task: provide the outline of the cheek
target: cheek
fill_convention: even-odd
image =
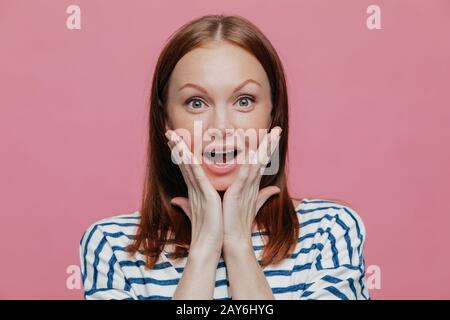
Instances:
[[[239,115],[237,122],[237,126],[247,131],[254,131],[255,137],[256,135],[256,140],[250,140],[247,136],[245,140],[246,149],[256,150],[259,144],[265,133],[269,128],[271,122],[270,113],[264,109],[263,111],[258,110],[257,112],[251,112],[244,114]]]
[[[172,129],[180,136],[181,136],[186,143],[189,147],[192,152],[194,149],[194,125],[195,121],[201,121],[203,124],[204,120],[200,116],[181,111],[171,112],[169,115],[169,119],[168,123],[170,123]]]
[[[191,129],[192,126],[193,127],[191,118],[188,113],[187,115],[184,111],[181,106],[173,106],[169,108],[168,109],[168,121],[173,127],[173,129],[180,129],[178,128]]]
[[[271,117],[270,114],[270,105],[263,104],[265,105],[257,105],[252,111],[248,112],[237,112],[235,115],[236,123],[239,127],[249,129],[251,128],[256,129],[266,129],[270,124]]]

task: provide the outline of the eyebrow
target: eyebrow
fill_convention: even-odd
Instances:
[[[200,86],[192,83],[187,83],[180,87],[179,91],[186,87],[192,87],[206,94],[208,94],[207,90]],[[234,93],[236,92],[249,83],[254,83],[262,87],[262,85],[258,82],[252,79],[247,79],[235,88],[233,92]]]

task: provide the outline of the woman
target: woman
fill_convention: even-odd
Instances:
[[[85,299],[370,299],[365,282],[363,249],[365,229],[361,219],[352,208],[336,201],[320,199],[291,199],[287,187],[285,165],[288,142],[288,101],[283,67],[272,45],[256,26],[240,16],[208,15],[190,22],[179,29],[165,46],[156,65],[150,99],[148,160],[141,209],[133,213],[104,219],[93,224],[87,229],[79,245]]]

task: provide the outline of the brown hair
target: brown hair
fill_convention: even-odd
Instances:
[[[261,180],[260,188],[272,185],[280,187],[280,193],[269,198],[259,211],[255,219],[259,230],[264,230],[268,238],[260,263],[262,267],[280,261],[292,252],[296,245],[299,233],[299,222],[288,190],[285,170],[288,141],[288,97],[283,66],[275,50],[269,41],[257,27],[243,17],[232,15],[207,15],[196,19],[180,27],[171,37],[164,47],[156,64],[150,96],[150,107],[148,129],[149,141],[148,146],[146,171],[140,212],[141,216],[140,222],[134,242],[128,248],[128,252],[142,251],[146,258],[146,267],[152,268],[167,243],[173,243],[176,250],[170,254],[175,258],[187,256],[191,235],[191,227],[189,219],[180,208],[171,205],[170,200],[177,196],[187,197],[188,191],[179,167],[171,161],[170,153],[165,136],[166,113],[164,108],[167,97],[168,81],[177,62],[188,52],[211,41],[225,41],[238,46],[253,54],[259,61],[267,74],[271,89],[272,108],[271,115],[272,121],[270,128],[280,126],[283,130],[279,144],[279,169],[277,175],[264,175]],[[168,238],[168,231],[172,237]]]

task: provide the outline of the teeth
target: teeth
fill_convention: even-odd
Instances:
[[[224,163],[228,162],[233,159],[235,155],[237,155],[240,151],[232,149],[231,150],[214,152],[216,151],[206,152],[204,153],[207,158],[211,160],[215,163]]]
[[[235,152],[235,150],[229,150],[225,152],[220,151],[222,152],[214,152],[216,151],[209,152],[205,152],[205,154],[209,155],[215,157],[213,156],[228,154],[234,154]]]

